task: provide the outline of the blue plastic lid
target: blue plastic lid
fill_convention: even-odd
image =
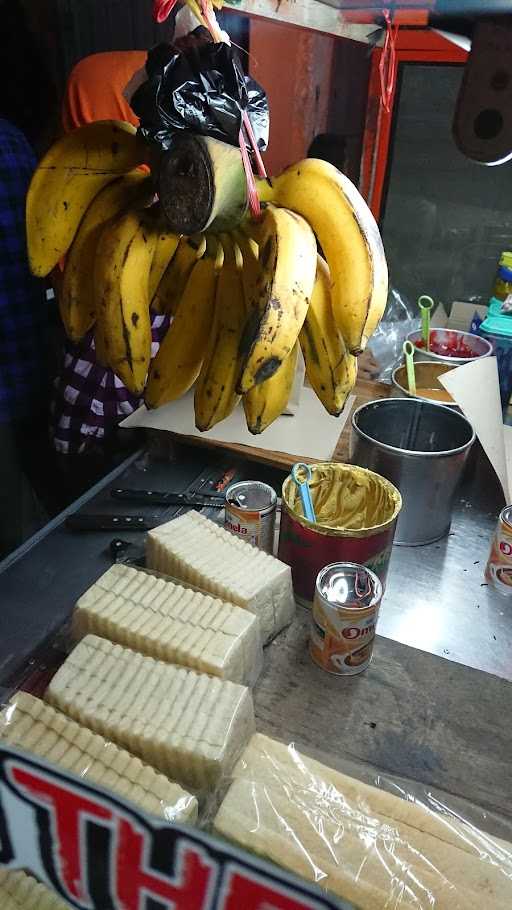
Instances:
[[[504,303],[505,302],[494,297],[491,297],[489,303],[488,309],[487,318],[491,316],[496,316],[507,315],[502,313],[502,308]]]
[[[479,334],[501,335],[508,337],[512,337],[512,314],[509,315],[505,314],[495,315],[489,314],[479,327]]]
[[[503,281],[512,283],[512,269],[507,267],[501,264],[498,269],[498,277],[502,279]]]

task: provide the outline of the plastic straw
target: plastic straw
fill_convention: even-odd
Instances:
[[[432,298],[427,295],[422,295],[418,300],[418,305],[420,309],[422,322],[422,337],[425,344],[425,348],[427,352],[430,351],[430,326],[431,312],[434,306],[434,302]]]
[[[309,485],[312,476],[310,467],[307,464],[299,463],[292,468],[292,477],[297,486],[299,493],[301,499],[304,517],[311,522],[316,522],[316,516],[311,496]],[[304,473],[306,479],[302,480],[298,472]]]
[[[414,347],[411,341],[405,341],[403,347],[403,351],[405,358],[407,372],[408,388],[411,395],[416,396],[417,390],[416,386],[414,356]]]

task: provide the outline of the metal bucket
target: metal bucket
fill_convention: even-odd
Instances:
[[[426,351],[422,344],[422,335],[421,331],[410,333],[407,339],[414,345],[414,359],[420,361],[429,360],[438,363],[445,363],[454,368],[484,357],[491,356],[492,352],[492,346],[486,339],[474,334],[451,329],[430,329],[430,344],[445,344],[451,349],[450,354],[437,354],[432,351]],[[472,352],[472,356],[457,355],[460,344]]]
[[[457,408],[457,404],[439,381],[439,376],[451,371],[452,367],[442,363],[436,363],[429,361],[416,361],[415,366],[415,374],[417,390],[415,396],[408,389],[407,366],[399,366],[392,373],[392,383],[394,387],[393,397],[402,397],[406,396],[439,403],[451,408]]]
[[[444,406],[410,398],[376,400],[360,407],[352,417],[351,462],[378,472],[388,479],[400,490],[403,500],[403,508],[398,520],[395,538],[395,544],[413,546],[431,543],[445,536],[450,528],[454,496],[475,436],[472,426],[459,412]]]

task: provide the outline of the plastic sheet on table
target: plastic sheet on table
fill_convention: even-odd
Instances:
[[[512,844],[485,833],[477,824],[415,785],[408,789],[386,785],[385,777],[374,777],[375,787],[329,768],[303,754],[294,744],[286,745],[256,733],[234,769],[232,782],[213,824],[216,833],[296,873],[365,910],[497,910],[508,910],[512,905]],[[485,813],[479,813],[485,825]]]
[[[370,339],[369,346],[372,354],[379,364],[378,380],[390,382],[393,371],[403,360],[403,344],[409,334],[421,328],[421,323],[418,306],[409,302],[406,297],[394,288],[390,288],[388,296],[387,306],[380,324]]]

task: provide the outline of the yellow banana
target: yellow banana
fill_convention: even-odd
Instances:
[[[155,252],[151,266],[149,278],[149,299],[152,304],[164,275],[176,252],[180,239],[179,235],[164,231],[160,231],[158,235]],[[155,309],[156,301],[152,308]]]
[[[116,180],[100,191],[87,210],[66,259],[62,285],[59,295],[59,304],[60,314],[68,337],[73,341],[79,341],[93,325],[96,317],[96,304],[94,294],[94,261],[100,236],[107,222],[130,205],[136,197],[148,192],[152,181],[140,170],[135,170],[129,174]]]
[[[213,235],[209,236],[216,240],[216,251],[214,259],[214,267],[217,274],[222,270],[225,260],[225,252],[224,247],[221,241]]]
[[[258,244],[251,238],[240,231],[234,233],[235,239],[242,256],[243,264],[242,277],[246,314],[248,316],[253,313],[253,320],[256,319],[256,314],[261,313],[258,296],[256,293],[256,288],[260,279],[259,250]],[[257,326],[257,322],[252,330],[255,331]]]
[[[148,227],[145,214],[130,211],[107,226],[100,237],[95,267],[95,287],[98,303],[97,317],[100,324],[99,331],[103,334],[105,353],[110,365],[132,393],[142,394],[151,357],[151,326],[149,310],[149,273],[157,238],[157,232]]]
[[[100,365],[107,369],[112,369],[109,361],[103,328],[103,324],[97,319],[94,326],[94,343],[96,359]]]
[[[317,248],[313,232],[305,220],[297,214],[268,205],[262,223],[251,227],[251,236],[258,242],[260,253],[260,273],[250,306],[252,317],[257,309],[257,326],[248,324],[242,343],[243,369],[238,388],[239,392],[244,393],[272,376],[291,352],[297,340],[306,315],[315,280]]]
[[[151,365],[147,384],[144,396],[146,405],[150,408],[155,408],[180,397],[190,389],[198,377],[208,343],[215,300],[216,277],[213,259],[206,257],[195,263],[171,324],[156,356]]]
[[[144,144],[137,138],[135,129],[129,124],[121,121],[99,121],[87,125],[66,135],[55,143],[37,167],[32,179],[27,196],[26,211],[27,242],[30,267],[34,275],[45,277],[67,252],[74,238],[81,220],[92,201],[104,186],[141,164],[146,154]]]
[[[251,389],[248,393],[244,395],[242,401],[249,430],[256,435],[263,432],[285,409],[291,394],[297,365],[298,345],[296,344],[277,372],[267,380]],[[242,257],[243,265],[242,277],[246,315],[245,337],[251,337],[258,326],[262,311],[259,299],[255,292],[260,275],[259,248],[256,242],[241,232],[235,232],[235,260],[239,268],[240,255]]]
[[[192,242],[190,238],[181,237],[176,251],[161,280],[153,301],[153,309],[160,313],[165,313],[169,315],[174,315],[193,268],[199,257],[198,253],[205,254],[201,238],[199,250]]]
[[[318,398],[330,414],[338,416],[342,411],[349,393],[354,386],[357,376],[357,358],[348,352],[342,336],[335,322],[332,310],[329,269],[324,260],[318,255],[317,275],[309,309],[305,322],[300,334],[300,341],[305,361],[307,377]]]
[[[280,416],[286,408],[293,388],[297,363],[298,349],[298,343],[296,343],[292,351],[281,365],[275,374],[262,383],[252,388],[242,399],[248,428],[252,434],[260,434]]]
[[[195,390],[195,407],[196,427],[201,431],[206,431],[225,418],[233,411],[239,401],[236,386],[241,370],[240,345],[245,323],[245,310],[241,275],[236,266],[231,249],[226,256],[225,264],[218,275],[213,323],[211,327],[208,345],[203,364]]]
[[[258,182],[258,192],[262,201],[272,201],[302,215],[313,228],[330,269],[332,302],[335,320],[351,353],[356,354],[363,350],[382,317],[387,302],[388,276],[385,255],[378,227],[366,203],[350,180],[329,163],[315,159],[307,159],[287,169],[277,178]]]

